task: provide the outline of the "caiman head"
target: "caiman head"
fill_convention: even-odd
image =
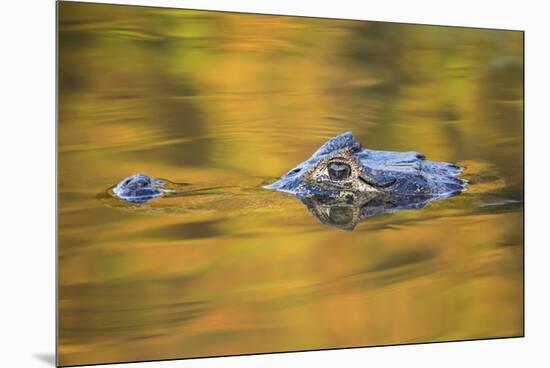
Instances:
[[[457,177],[463,169],[453,164],[427,160],[425,156],[417,152],[397,152],[379,151],[364,149],[351,132],[346,132],[329,140],[318,149],[309,159],[301,163],[289,171],[277,181],[263,187],[293,194],[300,198],[323,197],[346,199],[353,202],[358,195],[364,196],[368,194],[431,197],[442,198],[458,194],[465,190],[466,184],[463,180]]]

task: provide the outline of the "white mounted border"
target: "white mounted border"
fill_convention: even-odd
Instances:
[[[96,0],[91,2],[109,4],[120,4],[203,10],[212,10],[281,15],[287,15],[345,19],[365,20],[443,25],[522,30],[525,23],[522,13],[526,14],[529,8],[517,2],[505,1],[498,2],[482,0],[474,1],[470,0],[454,1],[429,1],[425,0],[403,1],[384,0],[376,1],[341,0],[337,1],[287,0],[113,0]]]
[[[95,2],[271,14],[292,15],[506,29],[525,30],[525,54],[526,198],[526,317],[526,338],[340,350],[129,364],[105,365],[103,367],[181,367],[185,368],[250,367],[435,367],[456,368],[475,367],[548,367],[548,339],[550,335],[548,284],[550,280],[550,244],[548,232],[550,178],[548,161],[550,142],[549,44],[550,24],[545,2],[533,0],[515,1],[499,0],[456,1],[426,0],[341,0],[337,1],[275,0],[156,0],[112,1],[99,0]],[[1,153],[2,225],[0,233],[2,249],[1,283],[2,299],[0,318],[2,329],[1,365],[7,367],[52,367],[55,339],[54,310],[55,280],[54,276],[55,182],[55,4],[53,0],[12,0],[3,2],[0,14],[2,93]]]

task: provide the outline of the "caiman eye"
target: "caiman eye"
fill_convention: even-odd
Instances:
[[[327,169],[329,174],[330,179],[333,180],[339,181],[347,179],[351,174],[351,168],[348,164],[340,162],[333,162],[328,165]]]

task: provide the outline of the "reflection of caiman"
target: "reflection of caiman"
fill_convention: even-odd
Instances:
[[[463,171],[459,166],[449,163],[431,161],[418,152],[393,152],[364,149],[355,139],[351,132],[346,132],[328,141],[322,146],[306,161],[295,167],[277,181],[264,187],[294,194],[299,198],[322,223],[350,230],[363,218],[404,209],[414,209],[423,207],[432,201],[457,195],[466,190],[466,182],[457,176]]]
[[[353,230],[358,223],[368,217],[394,212],[399,210],[424,208],[428,203],[442,197],[426,196],[419,195],[415,196],[406,196],[369,193],[353,196],[348,199],[315,196],[300,199],[305,204],[312,214],[316,217],[324,224],[347,230]]]

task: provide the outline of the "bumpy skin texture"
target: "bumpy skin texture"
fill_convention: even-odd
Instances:
[[[158,179],[152,178],[145,174],[135,174],[120,181],[118,185],[113,188],[112,191],[117,197],[131,203],[138,204],[142,204],[147,202],[152,199],[162,196],[164,192],[163,188],[166,182]]]
[[[403,209],[422,208],[431,201],[460,194],[466,189],[466,182],[458,177],[463,169],[454,164],[427,160],[423,154],[416,152],[394,152],[363,149],[350,131],[329,140],[314,153],[311,157],[288,172],[277,181],[264,187],[293,194],[299,198],[321,222],[342,228],[352,229],[362,218]]]
[[[294,194],[301,198],[324,196],[334,197],[371,192],[408,196],[448,197],[459,194],[466,189],[466,182],[457,177],[463,169],[454,164],[427,160],[423,154],[416,152],[399,152],[379,151],[364,149],[356,140],[351,132],[346,132],[328,141],[306,161],[295,167],[277,181],[264,187]],[[338,180],[331,178],[328,168],[331,163],[337,163],[341,165],[348,165],[351,171],[346,178]]]

